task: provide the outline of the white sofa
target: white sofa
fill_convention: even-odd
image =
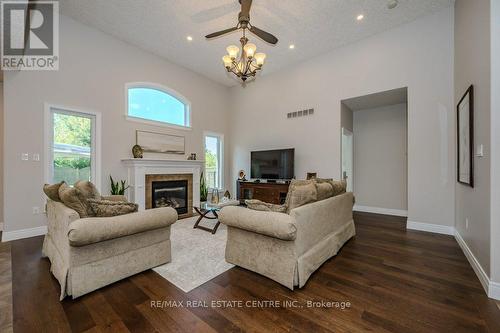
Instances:
[[[252,210],[242,207],[224,207],[219,214],[219,221],[228,226],[228,234],[225,257],[228,262],[266,276],[293,290],[294,286],[303,287],[311,275],[327,260],[338,253],[339,249],[351,238],[355,235],[355,230],[352,211],[354,201],[353,194],[349,192],[294,208],[288,214],[282,213]]]
[[[177,211],[172,208],[159,208],[113,217],[97,217],[81,218],[77,212],[60,202],[48,200],[47,206],[48,224],[48,232],[44,239],[43,250],[43,255],[49,258],[51,265],[51,271],[61,285],[61,301],[67,294],[75,298],[124,278],[171,261],[170,227],[177,219]]]

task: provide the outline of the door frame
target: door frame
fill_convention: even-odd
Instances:
[[[344,134],[346,134],[346,136],[350,136],[352,141],[352,159],[351,163],[352,173],[350,183],[351,181],[352,187],[351,185],[351,190],[354,191],[354,141],[353,143],[354,138],[353,131],[350,130],[344,127],[341,127],[341,154],[340,159],[341,163],[340,170],[340,179],[342,180],[344,179],[343,168],[344,157],[343,140]]]

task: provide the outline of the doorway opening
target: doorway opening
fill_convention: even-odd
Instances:
[[[407,216],[408,206],[407,185],[408,181],[407,144],[407,127],[408,94],[407,87],[341,100],[341,163],[342,176],[347,182],[347,189],[353,191],[356,198],[355,211],[359,211],[400,216]]]

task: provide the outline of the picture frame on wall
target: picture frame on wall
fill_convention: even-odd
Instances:
[[[172,154],[185,155],[185,138],[181,136],[151,132],[148,131],[136,130],[136,144],[142,148],[144,152],[155,153]]]
[[[474,125],[473,121],[474,101],[474,89],[472,84],[467,90],[457,105],[457,181],[462,184],[474,187],[474,167],[473,162],[474,140]]]

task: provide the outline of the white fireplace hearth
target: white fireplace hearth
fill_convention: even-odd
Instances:
[[[130,186],[127,192],[127,197],[129,201],[137,203],[140,211],[146,209],[146,175],[168,175],[191,174],[193,179],[192,184],[192,190],[193,206],[199,206],[200,202],[200,177],[204,162],[199,160],[173,160],[151,159],[122,159],[122,163],[127,167],[127,182]]]

